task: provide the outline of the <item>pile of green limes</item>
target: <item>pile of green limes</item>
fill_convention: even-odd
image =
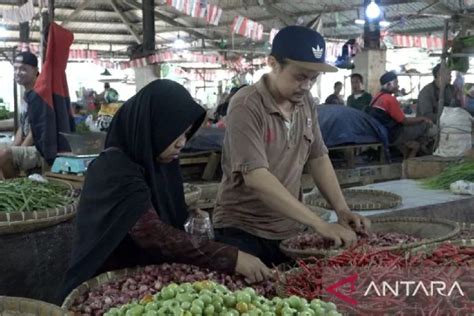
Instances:
[[[140,302],[135,302],[111,309],[104,316],[160,316],[164,315],[189,316],[197,315],[250,316],[288,316],[292,315],[311,316],[337,316],[342,315],[336,311],[336,305],[332,303],[327,303],[317,299],[310,302],[295,295],[284,299],[276,297],[270,300],[257,294],[252,288],[232,292],[222,285],[209,281],[201,281],[201,282],[177,284],[170,284],[153,296],[144,297]]]

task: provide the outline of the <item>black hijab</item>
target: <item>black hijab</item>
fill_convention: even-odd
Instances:
[[[70,265],[66,277],[63,295],[68,294],[72,289],[93,276],[126,236],[129,230],[146,210],[153,206],[162,221],[182,230],[187,216],[187,208],[185,204],[182,179],[178,159],[166,164],[159,164],[156,159],[169,145],[192,125],[187,137],[191,137],[201,125],[205,117],[205,110],[195,102],[186,89],[178,83],[168,80],[157,80],[150,83],[124,104],[115,115],[106,138],[105,151],[89,166],[78,208],[76,233]]]

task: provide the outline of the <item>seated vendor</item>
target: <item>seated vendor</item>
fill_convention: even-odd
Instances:
[[[184,198],[182,177],[180,171],[178,156],[187,139],[193,135],[201,125],[205,117],[205,110],[195,102],[185,88],[176,82],[165,80],[156,80],[146,86],[122,106],[114,117],[107,135],[104,151],[89,166],[78,207],[76,221],[76,229],[71,262],[66,277],[63,296],[84,281],[102,272],[140,265],[157,264],[164,262],[176,262],[192,264],[214,270],[241,274],[251,281],[260,281],[270,276],[269,270],[259,259],[232,246],[221,244],[188,234],[183,230],[188,213]]]
[[[0,147],[0,180],[7,178],[17,177],[20,171],[26,171],[41,167],[42,163],[42,159],[40,154],[34,145],[33,135],[30,126],[28,115],[28,104],[23,97],[20,109],[20,126],[15,135],[12,145],[4,148]],[[36,82],[38,75],[38,61],[36,56],[29,52],[22,52],[17,55],[14,60],[14,78],[16,83],[23,86],[25,90],[25,94],[32,90]]]
[[[347,98],[347,106],[363,111],[370,105],[372,98],[371,94],[367,92],[363,89],[363,78],[361,74],[355,73],[350,76],[351,80],[351,87],[352,91],[351,95]]]
[[[394,96],[399,88],[397,75],[393,72],[388,72],[380,77],[381,90],[372,100],[370,108],[367,110],[368,114],[376,119],[387,128],[390,143],[401,147],[405,158],[415,157],[421,146],[425,145],[431,141],[429,130],[433,123],[430,118],[424,117],[409,118],[405,116],[398,101]]]
[[[450,107],[459,106],[460,102],[455,97],[454,87],[451,83],[451,72],[448,68],[441,72],[441,64],[437,64],[433,69],[432,72],[434,79],[431,83],[425,86],[420,92],[418,98],[416,110],[416,116],[429,118],[433,123],[437,123],[442,111],[439,107],[440,88],[443,81],[445,84],[444,106]]]

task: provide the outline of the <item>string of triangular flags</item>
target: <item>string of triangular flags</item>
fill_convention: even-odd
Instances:
[[[441,37],[430,35],[432,36],[418,36],[399,34],[394,34],[390,35],[384,36],[384,40],[389,41],[395,46],[400,47],[413,47],[424,48],[430,50],[438,50],[443,48],[443,40]]]
[[[255,41],[259,41],[262,40],[264,27],[259,23],[245,17],[241,16],[236,16],[232,24],[232,29],[231,27],[233,33],[241,35],[245,37],[250,38]]]
[[[189,16],[194,17],[201,18],[205,18],[208,24],[214,25],[218,26],[223,11],[221,8],[215,5],[207,4],[207,0],[166,0],[167,5],[172,7],[179,11],[184,13]]]
[[[13,6],[10,8],[5,8],[0,10],[2,17],[3,21],[6,21],[19,23],[28,22],[32,20],[35,15],[34,5],[33,0],[28,0],[26,3],[20,6]]]
[[[96,50],[82,49],[70,49],[69,54],[69,60],[94,60],[98,59],[98,51]],[[20,52],[28,51],[34,54],[38,55],[40,52],[40,48],[39,44],[34,43],[30,43],[20,42],[17,46],[17,50],[22,51]]]

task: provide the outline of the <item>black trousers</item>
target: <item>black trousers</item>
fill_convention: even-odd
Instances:
[[[239,250],[249,253],[257,257],[270,268],[291,260],[286,256],[280,251],[279,246],[281,240],[271,240],[259,237],[236,228],[224,228],[220,229],[215,229],[215,240],[239,248]]]

